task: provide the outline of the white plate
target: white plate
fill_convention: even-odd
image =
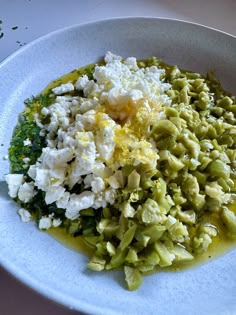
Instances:
[[[176,273],[161,272],[144,278],[144,282],[141,288],[134,292],[128,292],[124,287],[122,271],[96,273],[86,270],[87,258],[63,246],[45,233],[38,231],[34,223],[23,224],[16,213],[18,207],[8,198],[6,184],[0,181],[0,261],[4,267],[28,285],[52,299],[78,310],[91,314],[160,314],[229,314],[236,313],[236,250],[229,253],[206,264],[184,271]],[[194,24],[173,20],[149,18],[125,18],[102,21],[84,25],[75,26],[57,31],[31,43],[8,58],[0,65],[0,83],[1,87],[0,102],[0,145],[1,155],[6,154],[13,128],[17,120],[17,114],[23,110],[23,101],[30,96],[38,93],[52,80],[78,67],[97,61],[108,50],[125,57],[132,56],[143,58],[153,55],[163,58],[166,62],[175,63],[183,68],[204,73],[208,70],[215,70],[218,76],[222,80],[224,87],[233,93],[236,93],[236,37]],[[1,159],[0,171],[2,175],[8,172],[8,164]]]

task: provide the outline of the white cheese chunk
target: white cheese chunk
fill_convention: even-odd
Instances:
[[[90,132],[77,132],[76,136],[77,142],[77,147],[75,148],[75,152],[76,158],[68,167],[68,180],[70,188],[71,188],[77,183],[80,178],[80,176],[90,174],[93,168],[93,167],[96,157],[96,148],[95,144],[93,140],[93,134]]]
[[[61,198],[56,201],[56,204],[58,208],[66,209],[70,196],[70,193],[68,192],[64,192],[64,193],[61,197]]]
[[[64,188],[60,186],[58,187],[49,187],[46,191],[45,200],[46,204],[50,204],[56,201],[60,200],[60,197],[61,199],[65,191],[65,188]]]
[[[122,59],[122,57],[112,53],[113,52],[107,51],[109,52],[106,52],[104,59],[104,60],[106,63],[110,63],[116,60],[121,61]]]
[[[91,182],[92,191],[95,193],[97,193],[105,189],[105,185],[104,180],[100,177],[94,177]]]
[[[21,208],[18,210],[18,214],[19,214],[22,221],[22,222],[26,223],[30,221],[31,219],[31,215],[29,211],[23,208]]]
[[[89,191],[85,191],[79,194],[80,195],[72,194],[70,197],[70,199],[67,205],[66,211],[65,213],[66,217],[72,220],[77,218],[79,215],[80,210],[85,209],[86,209],[93,206],[94,200],[94,193],[93,193]]]
[[[28,137],[27,139],[23,141],[24,146],[32,146],[32,143],[30,139]]]
[[[73,158],[73,153],[71,149],[69,148],[64,148],[59,150],[57,149],[51,149],[47,147],[45,148],[43,148],[41,157],[39,158],[42,160],[42,164],[46,165],[49,168],[54,168],[61,167],[63,166]]]
[[[27,165],[29,164],[30,160],[30,158],[26,157],[21,160]]]
[[[36,186],[40,189],[44,191],[46,191],[48,186],[50,185],[50,174],[48,169],[38,168],[40,167],[36,168],[35,186]]]
[[[52,92],[57,95],[59,95],[64,94],[69,92],[74,91],[74,85],[71,83],[65,83],[67,84],[62,84],[59,86],[52,89]]]
[[[32,165],[29,167],[28,174],[32,179],[35,179],[36,177],[36,172],[37,164],[33,165]]]
[[[11,198],[16,198],[20,187],[24,180],[24,176],[21,174],[9,174],[5,176],[5,179],[8,185],[8,193]]]
[[[30,201],[35,195],[36,193],[34,189],[34,182],[31,182],[29,183],[26,182],[20,186],[18,193],[18,197],[22,202],[26,203]]]
[[[89,81],[88,76],[86,75],[83,76],[78,78],[75,84],[75,88],[79,90],[80,90],[84,89],[87,84]]]
[[[45,230],[49,229],[52,225],[52,218],[46,216],[42,216],[42,217],[39,221],[39,229]]]
[[[57,227],[61,225],[62,222],[61,219],[55,219],[55,217],[52,221],[52,225],[53,227]]]

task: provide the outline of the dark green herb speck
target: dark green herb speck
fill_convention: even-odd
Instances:
[[[28,169],[23,167],[24,163],[23,160],[25,157],[29,157],[31,161],[31,164],[34,164],[39,156],[41,156],[42,148],[46,146],[45,139],[40,136],[40,129],[35,123],[33,118],[35,112],[39,112],[42,107],[48,106],[51,102],[51,98],[47,95],[42,95],[26,100],[25,105],[26,106],[25,110],[19,117],[19,122],[16,127],[11,141],[11,145],[9,151],[9,157],[11,168],[12,173],[20,173],[27,174]],[[28,137],[32,142],[32,146],[24,146],[23,141],[27,139]]]

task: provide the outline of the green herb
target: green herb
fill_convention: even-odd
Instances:
[[[9,151],[9,157],[11,168],[12,173],[21,173],[26,174],[29,169],[23,167],[24,164],[23,159],[26,157],[30,158],[31,164],[35,163],[42,152],[42,148],[46,146],[44,138],[40,136],[40,129],[34,121],[34,113],[39,112],[42,107],[48,106],[51,102],[51,98],[47,95],[40,95],[40,96],[29,99],[25,101],[25,110],[19,117],[19,122],[16,127],[11,141],[11,145]],[[28,137],[32,142],[32,146],[24,146],[23,142],[27,139]]]

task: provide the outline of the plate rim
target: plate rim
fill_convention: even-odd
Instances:
[[[26,50],[30,49],[30,47],[50,37],[57,35],[57,34],[81,27],[85,27],[94,24],[101,24],[107,22],[127,20],[160,20],[180,23],[187,24],[206,29],[211,30],[236,39],[236,35],[221,30],[204,24],[191,21],[182,19],[174,18],[149,16],[125,16],[109,18],[100,19],[96,19],[88,22],[72,24],[49,32],[38,37],[37,37],[25,45],[19,48],[11,53],[5,58],[0,62],[0,68],[9,62],[18,55],[22,53]]]
[[[209,26],[194,22],[180,19],[169,18],[165,17],[145,16],[123,16],[119,17],[100,19],[87,22],[75,24],[60,28],[45,34],[31,41],[24,46],[18,49],[1,61],[0,66],[0,73],[3,67],[7,67],[7,64],[11,62],[11,60],[20,57],[26,51],[31,49],[35,45],[59,34],[70,31],[74,29],[86,27],[92,25],[105,23],[115,21],[134,20],[146,20],[148,21],[155,20],[179,23],[196,26],[197,27],[207,29],[230,37],[236,40],[236,36],[234,35]],[[101,311],[101,307],[81,301],[80,302],[80,306],[78,309],[76,305],[71,306],[73,305],[73,298],[71,301],[68,296],[65,296],[56,290],[46,287],[42,284],[37,282],[32,276],[28,276],[27,272],[25,272],[16,267],[14,263],[4,258],[0,252],[0,265],[16,279],[20,281],[25,285],[32,289],[43,296],[47,299],[51,300],[58,304],[68,308],[87,313],[92,312],[97,312]]]

